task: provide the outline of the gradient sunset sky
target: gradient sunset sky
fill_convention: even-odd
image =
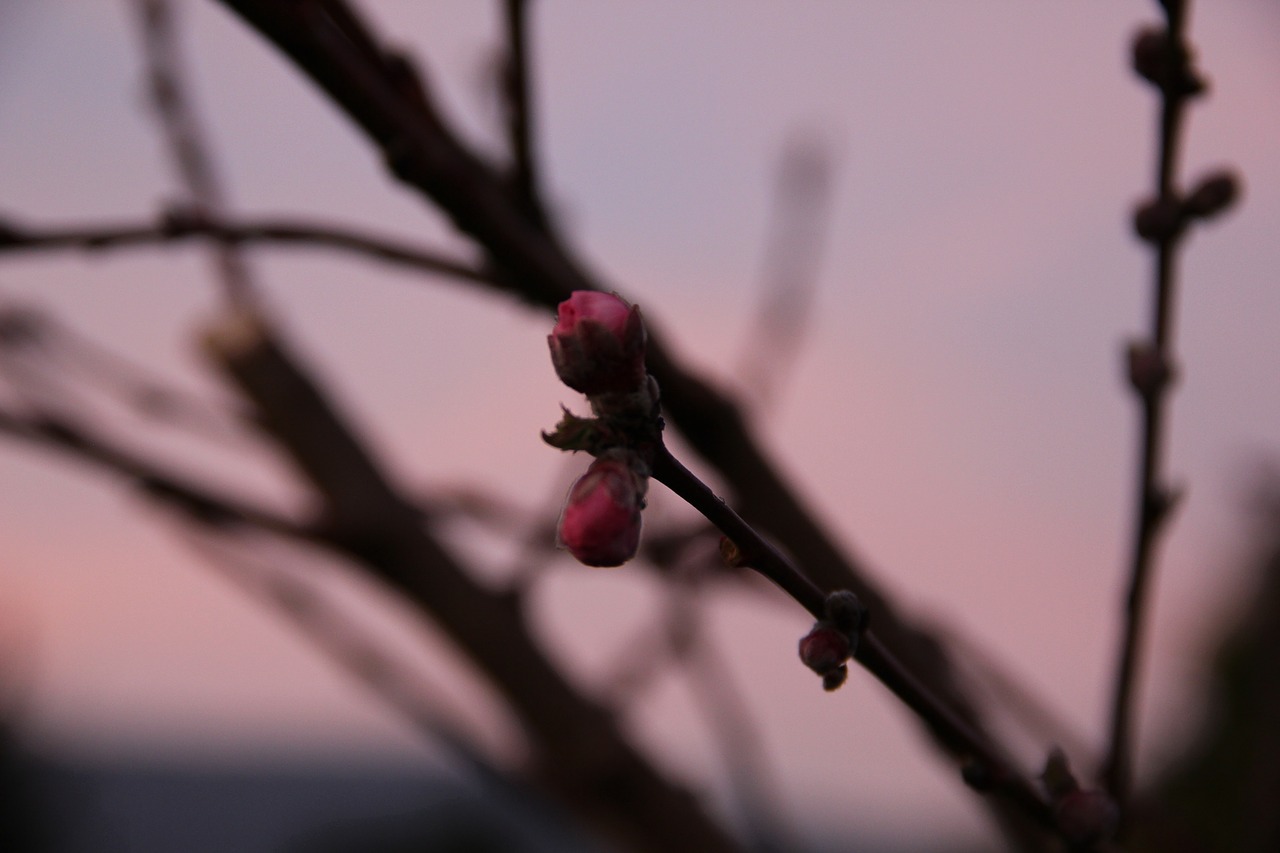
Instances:
[[[533,5],[540,150],[552,204],[576,247],[696,365],[751,398],[735,369],[748,347],[777,158],[796,135],[821,141],[833,159],[833,200],[815,307],[786,389],[758,423],[767,445],[824,518],[907,606],[986,647],[1058,708],[1089,745],[1102,734],[1129,527],[1137,413],[1122,381],[1122,346],[1146,325],[1150,257],[1129,233],[1128,213],[1152,183],[1156,97],[1128,71],[1127,46],[1137,26],[1157,20],[1154,0],[791,3],[544,0]],[[206,570],[178,529],[109,482],[61,459],[0,441],[0,688],[12,681],[25,732],[58,749],[232,757],[313,754],[432,759],[409,729],[337,674],[290,631]],[[1248,473],[1280,451],[1280,6],[1270,0],[1200,0],[1190,29],[1212,96],[1190,109],[1183,178],[1226,164],[1244,176],[1243,205],[1189,239],[1174,340],[1182,372],[1173,403],[1167,470],[1188,490],[1162,554],[1144,692],[1140,771],[1149,773],[1193,715],[1198,643],[1239,589]],[[576,397],[556,382],[544,349],[551,318],[504,299],[321,251],[252,252],[273,307],[406,484],[424,488],[478,482],[528,507],[558,501],[572,469],[538,437]],[[39,224],[152,217],[176,188],[143,98],[136,23],[126,2],[0,2],[0,214]],[[733,593],[710,606],[710,625],[730,650],[733,674],[757,709],[787,813],[919,834],[986,832],[983,815],[884,690],[859,673],[830,697],[794,659],[807,618],[786,604]],[[179,3],[196,91],[235,211],[315,214],[466,253],[441,219],[387,177],[370,147],[255,36],[213,2]],[[0,258],[0,300],[40,307],[79,332],[198,391],[214,392],[192,340],[220,304],[198,246],[150,252]],[[365,0],[380,30],[418,55],[447,113],[487,150],[498,151],[494,105],[484,83],[498,38],[497,2]],[[539,588],[536,621],[588,685],[601,677],[656,606],[652,584],[635,573],[587,571],[562,561]],[[682,688],[673,682],[642,704],[633,725],[670,765],[701,780],[722,772]],[[208,452],[196,469],[290,506],[299,496],[279,469]],[[485,704],[429,635],[421,664],[463,708]],[[356,588],[360,609],[402,640],[422,638],[394,608]],[[501,742],[504,720],[480,713],[483,736]]]

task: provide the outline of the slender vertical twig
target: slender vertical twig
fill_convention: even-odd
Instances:
[[[505,37],[507,49],[502,68],[503,98],[512,165],[511,181],[517,197],[530,214],[541,221],[542,216],[533,139],[534,125],[532,100],[531,65],[528,41],[528,0],[503,0]]]
[[[1184,38],[1188,0],[1161,0],[1167,24],[1163,45],[1164,56],[1157,58],[1165,70],[1158,81],[1161,97],[1155,201],[1148,209],[1169,218],[1170,223],[1144,236],[1152,243],[1155,262],[1149,340],[1136,355],[1132,351],[1130,373],[1141,408],[1141,431],[1133,538],[1119,660],[1115,676],[1109,743],[1100,781],[1123,808],[1131,783],[1135,692],[1156,547],[1173,502],[1173,493],[1165,481],[1162,468],[1169,366],[1172,362],[1173,312],[1176,294],[1178,250],[1184,233],[1176,212],[1179,204],[1176,175],[1184,108],[1190,96],[1199,91],[1187,84],[1192,80]],[[1147,361],[1145,377],[1135,359]]]
[[[225,202],[213,156],[206,142],[206,135],[193,105],[189,87],[185,80],[172,7],[169,0],[137,0],[146,66],[148,91],[178,175],[193,209],[204,218],[220,218],[225,212]],[[251,272],[241,253],[232,244],[218,244],[212,248],[212,259],[217,278],[231,303],[247,305],[253,302],[255,286]]]

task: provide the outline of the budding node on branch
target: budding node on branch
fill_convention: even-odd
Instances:
[[[829,594],[824,601],[824,610],[826,618],[838,629],[855,639],[866,627],[868,611],[857,596],[851,590],[839,590]]]
[[[1165,355],[1148,341],[1131,341],[1126,347],[1126,364],[1128,380],[1136,392],[1145,399],[1152,399],[1167,387],[1175,377],[1175,370]]]
[[[559,306],[556,325],[547,340],[556,373],[565,384],[587,395],[596,418],[580,418],[566,410],[555,430],[542,436],[545,442],[563,450],[590,452],[596,459],[571,489],[557,525],[557,544],[589,566],[618,566],[634,557],[638,549],[644,498],[655,446],[660,446],[661,423],[657,383],[646,372],[644,360],[646,334],[638,309],[614,294],[577,290]]]
[[[1142,239],[1153,244],[1158,244],[1170,241],[1180,233],[1185,223],[1185,219],[1181,202],[1173,196],[1142,202],[1134,212],[1133,221],[1134,232]]]
[[[1141,77],[1163,92],[1178,97],[1193,97],[1204,93],[1208,86],[1192,66],[1192,54],[1187,44],[1173,42],[1166,28],[1159,26],[1148,26],[1139,31],[1132,42],[1131,60],[1134,71]]]
[[[719,543],[719,551],[723,564],[729,568],[739,568],[745,565],[745,556],[736,543],[726,536],[721,536]]]

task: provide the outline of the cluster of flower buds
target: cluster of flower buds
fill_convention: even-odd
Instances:
[[[631,559],[637,552],[649,469],[642,454],[636,450],[638,439],[657,429],[657,388],[645,369],[645,329],[638,309],[614,294],[578,290],[559,306],[557,324],[547,339],[557,376],[568,386],[588,396],[597,419],[586,419],[567,414],[553,434],[543,436],[550,443],[565,450],[587,450],[597,457],[585,473],[571,488],[558,525],[557,542],[579,561],[590,566],[617,566]]]
[[[831,692],[844,684],[848,672],[846,662],[856,650],[858,637],[866,625],[866,610],[854,594],[846,589],[829,594],[824,603],[824,618],[816,621],[812,629],[799,642],[799,656],[804,664],[823,678],[823,688]]]
[[[1088,847],[1108,840],[1115,834],[1119,823],[1119,809],[1114,800],[1100,790],[1081,787],[1071,770],[1065,754],[1056,747],[1049,755],[1041,779],[1050,797],[1055,822],[1060,833],[1071,845]]]

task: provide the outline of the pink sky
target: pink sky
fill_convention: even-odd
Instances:
[[[1095,742],[1102,728],[1129,511],[1136,414],[1120,383],[1120,347],[1145,324],[1148,256],[1128,235],[1127,210],[1149,187],[1156,99],[1126,71],[1126,43],[1137,25],[1154,20],[1154,2],[769,4],[654,2],[624,5],[563,0],[535,5],[541,145],[554,203],[585,255],[666,330],[679,351],[729,384],[748,330],[776,156],[797,127],[831,140],[839,166],[817,310],[786,393],[760,424],[765,440],[825,518],[908,604],[978,639],[1061,708],[1076,729]],[[203,753],[328,750],[425,757],[414,736],[315,657],[303,643],[204,569],[176,533],[113,487],[57,459],[0,443],[0,656],[20,661],[28,730],[43,741],[95,750],[161,749]],[[1198,3],[1192,31],[1214,95],[1190,114],[1185,176],[1225,162],[1245,175],[1244,206],[1190,239],[1176,339],[1184,374],[1174,401],[1168,470],[1191,489],[1163,553],[1143,714],[1145,768],[1184,718],[1195,640],[1237,584],[1229,557],[1241,547],[1242,472],[1277,447],[1280,177],[1280,14],[1269,0]],[[567,469],[537,437],[575,397],[555,382],[544,352],[548,318],[492,296],[421,281],[328,253],[278,253],[255,263],[291,330],[409,483],[481,482],[531,506],[562,488]],[[0,207],[35,221],[150,215],[172,191],[158,139],[142,109],[135,35],[123,5],[47,1],[0,13]],[[735,595],[713,604],[711,625],[733,644],[735,674],[754,700],[789,808],[836,807],[852,822],[983,832],[979,811],[919,738],[915,725],[867,677],[828,697],[794,661],[794,641],[808,627],[800,612]],[[200,98],[236,208],[248,212],[313,212],[451,246],[440,220],[387,179],[363,142],[252,35],[210,2],[183,3]],[[196,250],[2,261],[0,296],[47,307],[70,325],[193,387],[210,387],[189,340],[217,303]],[[383,30],[421,55],[449,112],[486,145],[495,138],[480,84],[496,3],[366,2]],[[587,681],[600,676],[653,604],[650,584],[632,572],[590,572],[562,564],[539,594],[538,619]],[[701,778],[715,759],[675,682],[642,707],[635,726],[670,762]],[[204,456],[201,465],[285,501],[293,492],[275,471]],[[470,707],[479,695],[433,653],[422,664]]]

